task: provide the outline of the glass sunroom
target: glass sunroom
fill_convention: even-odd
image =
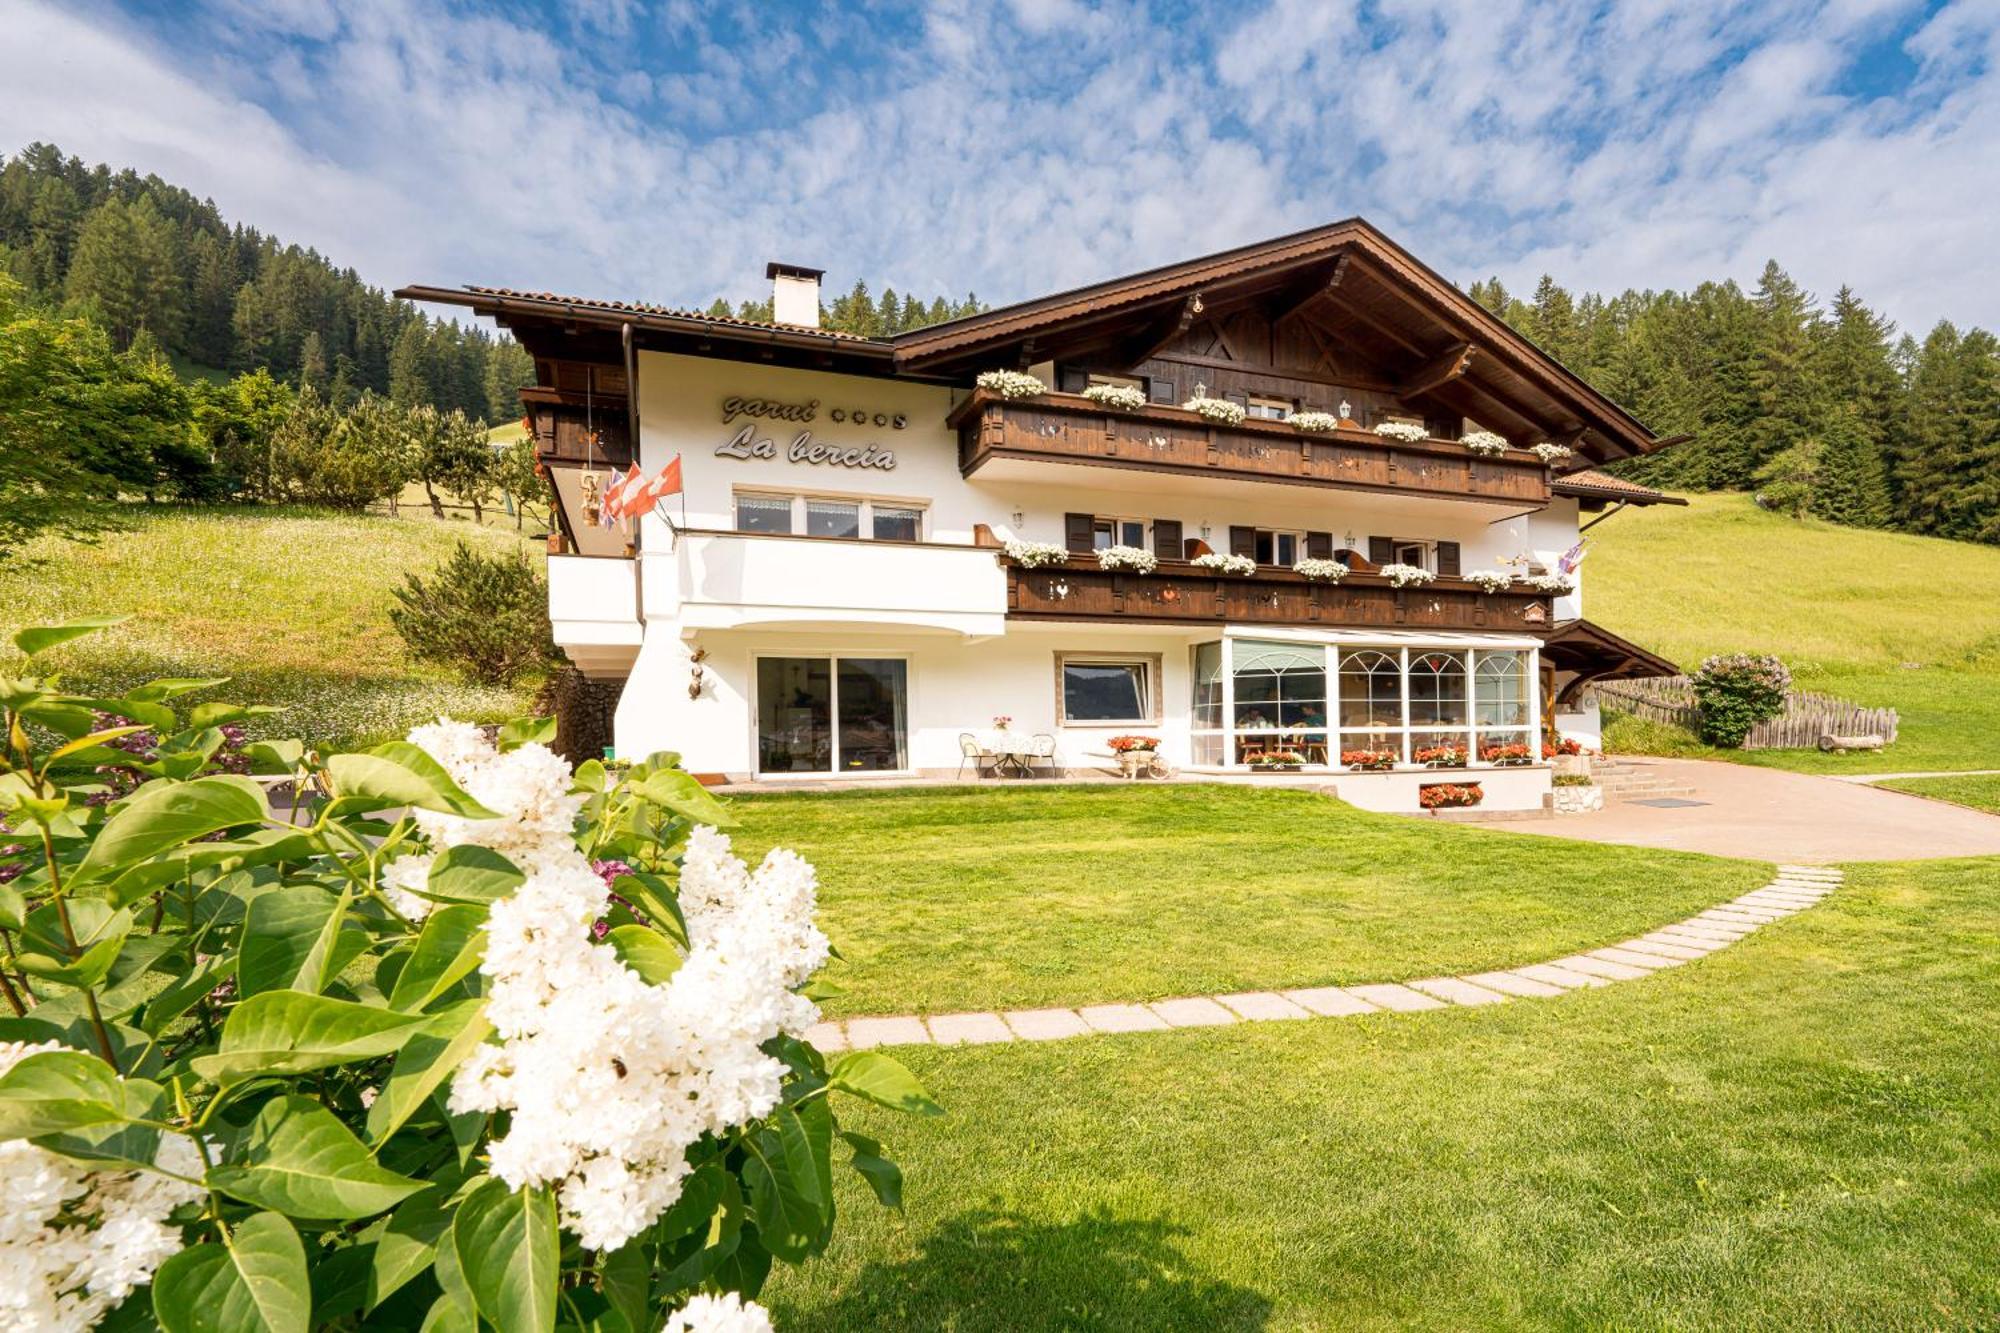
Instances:
[[[1192,648],[1191,762],[1198,767],[1236,768],[1275,765],[1371,770],[1510,767],[1534,763],[1538,759],[1539,645],[1534,639],[1474,635],[1448,639],[1387,634],[1307,635],[1269,629],[1225,635]]]

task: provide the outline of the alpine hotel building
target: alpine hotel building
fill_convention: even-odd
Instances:
[[[1545,729],[1597,743],[1591,680],[1672,673],[1670,664],[1583,618],[1588,568],[1559,569],[1583,527],[1623,506],[1679,502],[1595,469],[1667,444],[1367,223],[1355,219],[877,340],[819,328],[819,272],[773,263],[775,322],[760,324],[647,305],[483,288],[405,288],[401,298],[467,307],[508,327],[535,358],[539,382],[521,395],[557,505],[548,568],[554,637],[590,680],[620,683],[609,739],[621,756],[671,748],[703,778],[953,775],[1003,716],[1013,732],[1052,736],[1056,768],[1109,769],[1112,736],[1155,735],[1168,762],[1189,772],[1250,772],[1282,749],[1359,807],[1413,811],[1427,782],[1479,782],[1487,808],[1538,808],[1550,788]],[[603,483],[636,460],[649,475],[681,455],[686,492],[630,527],[590,522]],[[1153,569],[1102,567],[1110,546],[1150,552]],[[977,381],[995,369],[1015,372],[1004,393]]]

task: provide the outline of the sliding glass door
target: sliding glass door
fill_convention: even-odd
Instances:
[[[761,773],[821,773],[899,771],[907,768],[907,663],[899,658],[821,657],[760,657],[757,661],[758,766]]]

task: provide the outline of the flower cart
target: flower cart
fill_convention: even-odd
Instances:
[[[1121,775],[1130,781],[1152,775],[1158,767],[1158,738],[1132,735],[1112,737],[1108,743],[1119,764]]]

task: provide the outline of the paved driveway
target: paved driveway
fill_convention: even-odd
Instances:
[[[1669,783],[1693,787],[1692,805],[1664,807],[1613,801],[1601,813],[1495,824],[1491,827],[1531,834],[1692,851],[1789,863],[1820,863],[2000,855],[2000,817],[1937,801],[1836,779],[1726,763],[1691,760],[1632,758],[1625,762],[1659,772]]]

